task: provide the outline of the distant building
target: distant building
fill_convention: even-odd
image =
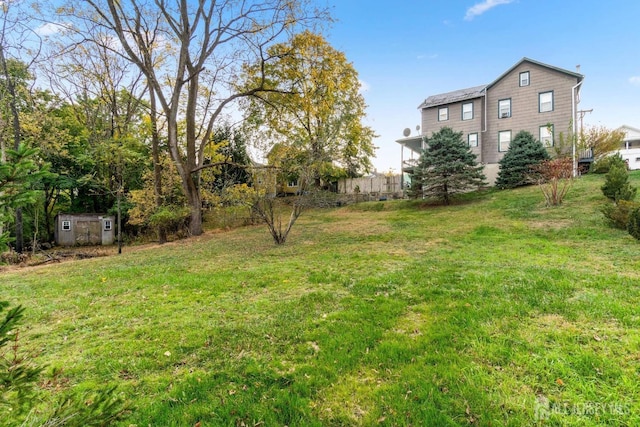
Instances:
[[[372,173],[371,175],[357,178],[342,178],[337,181],[337,192],[341,194],[370,194],[378,196],[402,197],[401,179],[400,175],[387,175],[380,173]]]
[[[618,152],[627,163],[630,170],[640,169],[640,129],[625,125],[623,125],[618,130],[625,132],[625,138]]]
[[[55,219],[55,241],[57,245],[64,246],[95,245],[110,245],[114,243],[115,237],[115,224],[113,216],[102,214],[58,214]]]
[[[520,130],[528,131],[549,147],[553,146],[560,132],[569,129],[572,125],[579,97],[580,85],[584,78],[582,74],[548,65],[528,58],[523,58],[490,84],[429,96],[419,106],[421,113],[421,135],[411,137],[405,132],[405,137],[396,141],[402,146],[402,171],[410,174],[424,148],[423,136],[429,136],[443,127],[449,127],[457,132],[461,132],[479,163],[483,164],[488,181],[493,184],[499,170],[498,163],[507,151],[512,140]],[[405,158],[405,149],[409,150],[409,159]]]

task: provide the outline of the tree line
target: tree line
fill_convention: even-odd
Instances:
[[[366,107],[355,68],[341,51],[334,49],[322,35],[332,20],[328,10],[307,0],[209,1],[92,0],[31,6],[23,2],[2,2],[0,47],[0,234],[21,253],[27,242],[51,242],[57,212],[114,213],[118,206],[123,212],[123,230],[133,233],[152,228],[161,243],[178,223],[184,225],[192,236],[203,233],[203,209],[228,189],[238,185],[253,186],[258,168],[273,167],[280,179],[295,179],[317,189],[341,176],[357,176],[369,170],[374,152],[374,131],[363,123]]]

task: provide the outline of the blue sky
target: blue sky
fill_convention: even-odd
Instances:
[[[585,78],[582,89],[580,109],[593,109],[593,113],[585,115],[585,125],[602,125],[614,129],[624,124],[640,128],[640,0],[415,0],[381,1],[331,0],[333,15],[337,20],[329,30],[328,39],[336,49],[343,51],[358,71],[364,86],[364,96],[369,106],[367,122],[379,136],[374,142],[379,148],[373,163],[379,171],[400,170],[400,146],[394,141],[401,137],[403,129],[409,127],[414,135],[421,118],[417,106],[429,95],[490,83],[518,61],[524,57],[573,71],[578,63]]]

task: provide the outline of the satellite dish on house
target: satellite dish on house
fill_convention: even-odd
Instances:
[[[412,131],[408,128],[405,128],[403,132],[403,134],[405,137],[409,137],[411,132]]]

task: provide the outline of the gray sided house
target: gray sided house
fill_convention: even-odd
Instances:
[[[506,152],[513,137],[521,130],[528,131],[550,148],[557,143],[560,132],[568,133],[575,121],[580,88],[584,75],[538,62],[524,57],[490,84],[429,96],[419,106],[421,113],[421,135],[410,137],[406,131],[405,138],[395,141],[402,146],[402,171],[410,173],[424,147],[423,136],[430,136],[444,127],[451,127],[454,131],[463,133],[463,137],[476,155],[479,163],[483,164],[488,181],[493,184],[499,170],[498,163]]]
[[[57,245],[64,246],[91,245],[110,245],[114,243],[115,237],[115,221],[113,216],[102,214],[57,214],[55,222],[55,241]]]

